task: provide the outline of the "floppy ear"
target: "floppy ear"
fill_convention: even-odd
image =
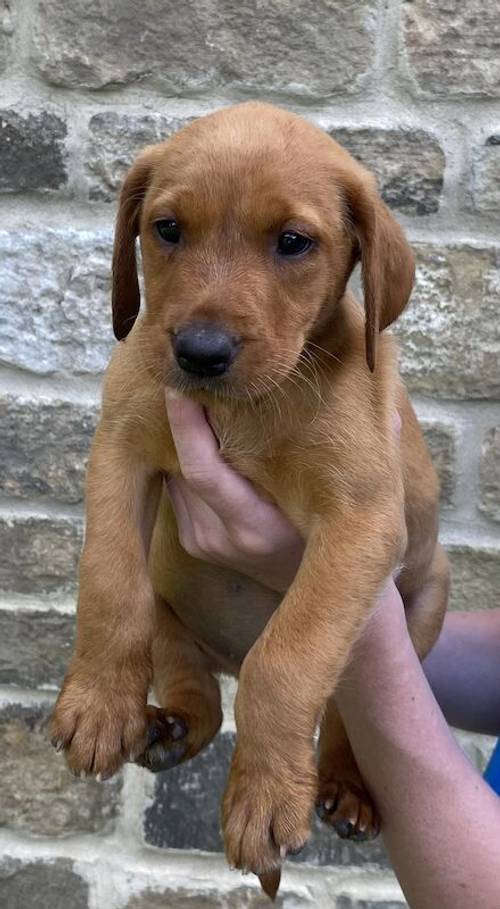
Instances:
[[[362,279],[364,295],[365,317],[366,360],[371,371],[375,369],[377,340],[378,333],[395,321],[407,305],[413,286],[415,269],[413,253],[401,228],[379,196],[374,179],[358,164],[351,172],[344,174],[342,182],[347,196],[349,229],[354,231],[358,247],[357,259],[361,258]]]
[[[121,190],[115,230],[112,267],[112,310],[114,335],[119,341],[128,335],[138,315],[140,306],[140,295],[137,271],[136,248],[136,239],[139,233],[140,217],[142,203],[150,181],[156,148],[147,148],[136,160],[126,177]]]

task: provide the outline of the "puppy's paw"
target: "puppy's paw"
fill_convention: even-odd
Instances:
[[[374,839],[380,833],[380,821],[372,800],[362,785],[349,780],[337,780],[320,783],[316,806],[317,813],[321,820],[333,827],[341,838],[357,841],[365,841]]]
[[[288,854],[296,854],[303,848],[310,834],[310,818],[313,805],[314,781],[310,768],[306,766],[303,774],[299,773],[290,774],[285,766],[282,773],[277,763],[272,769],[270,763],[262,763],[254,756],[247,762],[239,753],[237,748],[223,802],[223,830],[226,855],[230,866],[264,876],[277,869]]]
[[[50,724],[51,741],[57,751],[64,751],[70,772],[83,778],[89,775],[105,780],[118,771],[125,761],[134,760],[136,755],[144,750],[147,736],[147,716],[146,709],[147,687],[141,686],[143,691],[118,683],[114,683],[108,673],[101,679],[97,676],[90,677],[77,671],[69,676],[58,699]]]
[[[148,727],[146,748],[135,760],[138,765],[147,769],[154,773],[165,771],[179,764],[185,758],[189,746],[188,737],[188,727],[185,719],[180,716],[168,714],[165,710],[148,705],[147,712],[147,723]]]

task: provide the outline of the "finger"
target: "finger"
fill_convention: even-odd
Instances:
[[[244,519],[245,513],[254,507],[260,500],[251,483],[226,464],[220,454],[217,442],[201,406],[190,399],[166,393],[166,406],[181,471],[190,489],[204,500],[225,523]]]
[[[166,483],[166,488],[170,498],[175,514],[179,539],[181,544],[187,551],[191,551],[195,545],[195,536],[193,524],[190,513],[181,484],[178,479],[172,478]]]

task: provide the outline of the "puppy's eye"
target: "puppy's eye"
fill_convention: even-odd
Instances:
[[[297,232],[289,230],[284,232],[279,236],[277,248],[278,253],[282,256],[298,256],[306,251],[312,246],[313,242],[309,237],[302,235]]]
[[[155,228],[160,238],[165,242],[172,244],[176,244],[180,241],[181,235],[181,231],[178,222],[174,219],[162,219],[155,222]]]

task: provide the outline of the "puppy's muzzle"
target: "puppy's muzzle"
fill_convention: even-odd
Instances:
[[[217,377],[226,373],[237,355],[240,347],[241,342],[224,329],[219,326],[209,323],[191,323],[178,330],[172,337],[172,345],[176,361],[183,371],[191,375],[202,377]]]

